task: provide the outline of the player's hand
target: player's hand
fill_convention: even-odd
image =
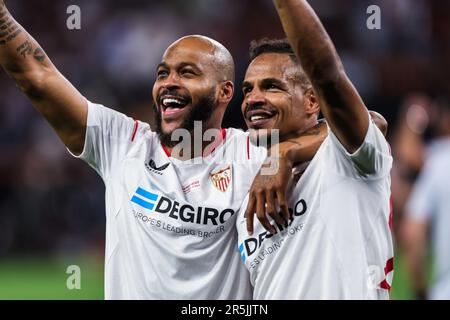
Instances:
[[[279,226],[287,226],[290,216],[286,199],[286,194],[292,175],[293,162],[288,157],[281,155],[280,157],[274,158],[270,158],[271,162],[263,164],[262,168],[254,180],[249,193],[249,200],[245,215],[247,219],[247,228],[249,235],[253,235],[253,225],[255,212],[258,219],[265,229],[275,235],[276,229],[270,222],[268,217],[271,217]],[[276,170],[272,170],[274,165],[273,161],[277,161],[276,166]]]

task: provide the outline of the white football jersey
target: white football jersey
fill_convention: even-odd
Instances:
[[[248,201],[247,197],[237,221],[237,227],[239,235],[239,248],[242,259],[251,276],[251,281],[254,288],[254,299],[388,299],[393,273],[393,246],[390,225],[391,218],[390,195],[390,171],[392,164],[389,146],[379,129],[371,122],[363,145],[351,156],[331,131],[293,189],[288,201],[292,218],[288,227],[278,226],[278,234],[272,235],[266,231],[255,216],[253,236],[248,236],[244,214]]]
[[[93,167],[102,178],[106,187],[106,222],[105,283],[105,299],[249,299],[252,295],[248,274],[240,261],[240,254],[236,247],[237,235],[235,224],[238,210],[266,154],[266,149],[253,147],[248,141],[248,134],[236,129],[222,130],[223,140],[216,150],[197,164],[195,160],[183,161],[170,157],[155,132],[151,131],[149,125],[133,119],[111,109],[89,102],[86,138],[83,152],[79,157]]]

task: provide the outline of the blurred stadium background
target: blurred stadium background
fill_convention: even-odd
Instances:
[[[70,157],[60,141],[4,72],[0,74],[0,299],[103,299],[103,258],[105,225],[104,206],[104,187],[99,177],[85,164]],[[283,37],[281,27],[270,0],[57,0],[5,0],[15,17],[40,43],[58,68],[86,97],[145,121],[152,122],[150,103],[156,65],[165,49],[172,41],[186,34],[203,34],[216,39],[229,48],[236,60],[238,89],[248,62],[247,50],[250,40],[265,37]],[[433,109],[433,100],[450,91],[450,0],[363,0],[353,1],[317,0],[311,1],[335,43],[351,78],[369,107],[383,114],[390,124],[388,139],[391,143],[396,163],[393,174],[394,232],[397,247],[392,299],[412,299],[411,280],[406,271],[398,231],[409,189],[423,162],[424,148],[432,137],[432,130],[415,131],[408,127],[407,116],[411,106],[420,106],[419,117]],[[239,89],[225,117],[223,126],[244,127],[240,113],[241,94]],[[381,7],[382,29],[370,31],[366,27],[366,8],[373,3]],[[66,8],[73,3],[81,7],[81,30],[68,30],[66,26]],[[80,265],[82,290],[66,290],[67,265]],[[427,277],[432,278],[432,260],[430,256]],[[425,125],[432,129],[431,115]],[[414,177],[406,179],[404,172],[410,173]]]

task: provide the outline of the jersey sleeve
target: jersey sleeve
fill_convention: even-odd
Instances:
[[[145,132],[149,129],[149,125],[133,119],[121,113],[102,105],[93,103],[88,100],[88,109],[87,124],[84,147],[83,151],[80,155],[76,155],[70,152],[74,157],[81,159],[88,163],[102,178],[105,181],[115,166],[123,160],[127,153]]]
[[[353,153],[348,152],[330,128],[328,131],[331,143],[340,154],[352,164],[356,176],[368,178],[373,178],[385,176],[390,173],[393,161],[391,154],[389,145],[381,131],[370,118],[367,132],[364,140],[361,146]]]

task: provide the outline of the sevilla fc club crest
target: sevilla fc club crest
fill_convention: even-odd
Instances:
[[[210,178],[212,183],[218,190],[222,192],[226,192],[231,181],[231,166],[228,166],[228,167],[219,171],[215,173],[210,173]]]

